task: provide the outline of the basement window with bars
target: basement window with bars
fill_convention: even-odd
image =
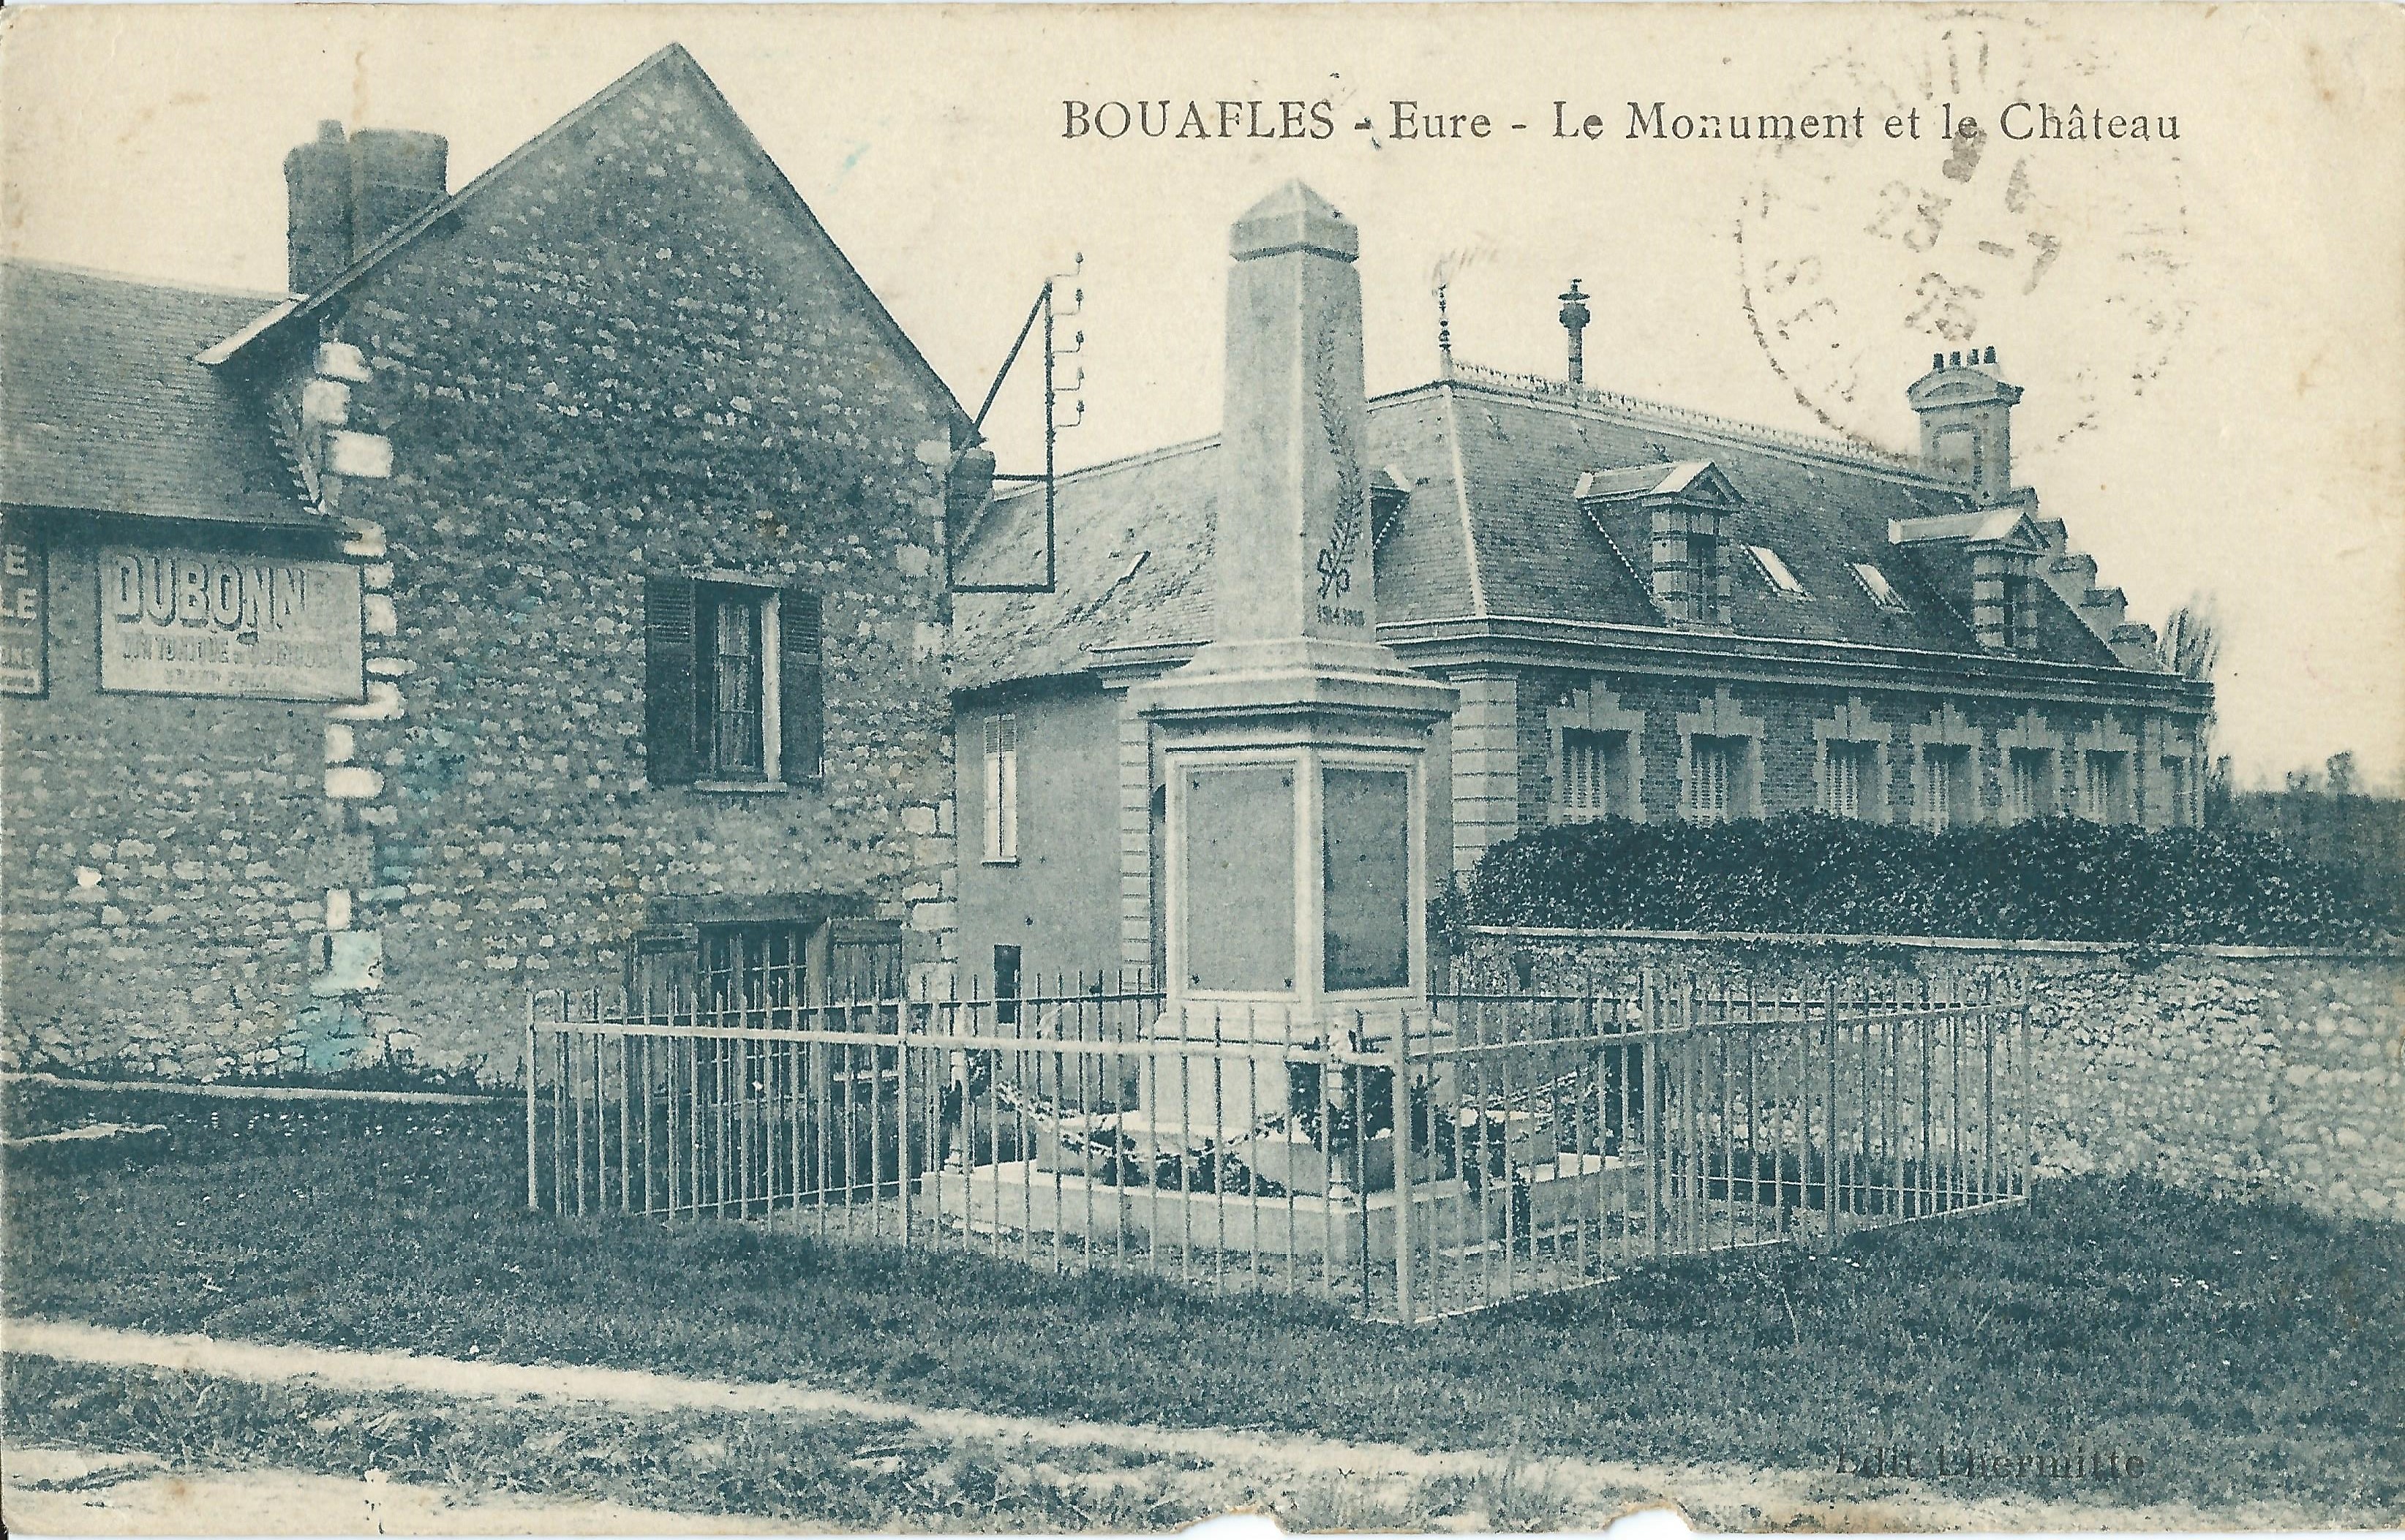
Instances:
[[[700,929],[700,997],[707,1008],[716,1012],[781,1010],[806,1001],[809,980],[808,947],[813,926],[785,921],[756,924],[707,925]]]
[[[983,861],[990,864],[1015,863],[1019,858],[1018,810],[1019,725],[1014,714],[997,714],[983,719]]]
[[[1560,732],[1560,762],[1558,765],[1558,815],[1561,821],[1588,821],[1610,817],[1630,818],[1633,813],[1630,765],[1630,735],[1624,731],[1565,729]]]
[[[1834,740],[1825,744],[1822,811],[1840,818],[1861,819],[1871,817],[1877,812],[1877,746],[1867,742]]]
[[[812,591],[657,574],[644,578],[647,778],[654,784],[735,788],[816,782],[823,772],[823,695],[820,596]]]

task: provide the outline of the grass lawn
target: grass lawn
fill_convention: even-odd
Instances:
[[[816,1382],[916,1403],[1037,1416],[1255,1428],[1545,1455],[1819,1467],[1870,1446],[2141,1457],[2145,1474],[2087,1491],[2127,1503],[2278,1500],[2397,1511],[2405,1494],[2405,1230],[2317,1219],[2287,1206],[2210,1202],[2142,1183],[2087,1181],[2044,1185],[2027,1211],[1868,1234],[1824,1256],[1777,1251],[1649,1266],[1582,1295],[1524,1303],[1430,1329],[1366,1325],[1315,1306],[1194,1299],[1142,1279],[1056,1279],[972,1257],[841,1250],[737,1225],[556,1220],[522,1211],[522,1127],[513,1110],[111,1098],[19,1085],[7,1092],[11,1129],[92,1117],[172,1123],[177,1148],[150,1166],[9,1172],[6,1241],[8,1312],[239,1337]]]

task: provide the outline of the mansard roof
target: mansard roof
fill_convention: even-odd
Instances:
[[[1732,561],[1731,630],[1740,638],[1977,655],[1964,541],[2035,536],[2026,508],[1980,509],[1962,488],[1868,447],[1765,428],[1610,393],[1457,366],[1453,376],[1372,400],[1369,413],[1369,458],[1410,484],[1409,501],[1376,548],[1376,595],[1382,626],[1538,621],[1665,631],[1646,578],[1651,550],[1613,537],[1604,511],[1653,498],[1727,496],[1720,525],[1727,542],[1772,550],[1803,586],[1802,595],[1782,593],[1758,562]],[[1044,595],[962,596],[955,681],[962,688],[1085,671],[1143,648],[1190,647],[1211,639],[1210,551],[1217,486],[1217,441],[1202,441],[1064,477],[1058,491],[1059,592]],[[965,543],[959,565],[965,581],[1020,581],[1041,570],[1041,492],[1031,489],[1000,500]],[[2122,666],[2103,639],[2051,590],[2040,594],[2039,661],[2092,667]],[[1852,567],[1876,565],[1903,604],[1879,603]],[[1896,529],[1953,539],[1892,540]]]

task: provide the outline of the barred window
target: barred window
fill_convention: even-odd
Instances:
[[[809,925],[793,922],[703,926],[700,934],[701,1005],[715,1013],[781,1010],[802,1003],[807,1000]]]
[[[2163,765],[2167,802],[2167,822],[2174,826],[2186,826],[2194,822],[2188,761],[2184,757],[2164,757]]]

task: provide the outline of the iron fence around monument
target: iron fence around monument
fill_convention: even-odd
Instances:
[[[1905,996],[1845,983],[1783,992],[1647,976],[1612,994],[1442,993],[1415,1008],[1318,1014],[1307,1025],[1267,1004],[1189,1005],[1173,1027],[1160,993],[1105,978],[1015,1000],[935,998],[743,1007],[685,998],[646,1015],[592,994],[537,993],[527,1002],[527,1204],[555,1214],[748,1220],[825,1239],[979,1253],[1052,1270],[1125,1269],[1205,1291],[1315,1296],[1375,1320],[1422,1321],[1596,1283],[1644,1259],[1785,1242],[1828,1243],[1858,1229],[1973,1212],[2025,1200],[2030,1171],[2031,1064],[2027,999],[1990,976]]]

